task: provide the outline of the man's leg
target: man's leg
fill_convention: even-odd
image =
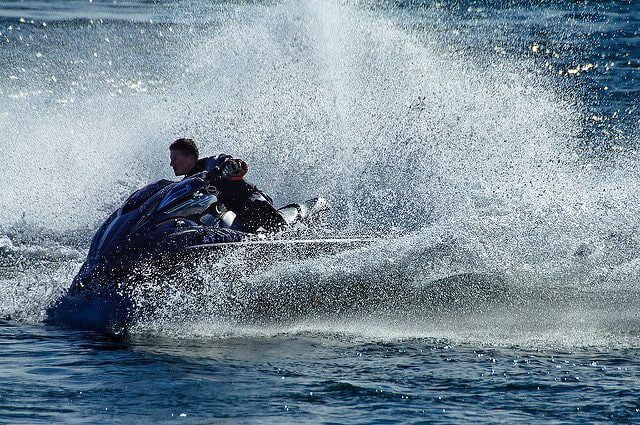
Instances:
[[[275,232],[282,229],[286,223],[282,217],[273,206],[269,199],[259,191],[255,191],[245,201],[241,210],[237,215],[246,231],[254,233],[261,227],[268,232]]]

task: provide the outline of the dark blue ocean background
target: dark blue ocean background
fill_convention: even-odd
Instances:
[[[0,423],[616,423],[640,423],[640,157],[640,3],[633,1],[313,1],[23,1],[0,1],[0,183]],[[380,239],[366,247],[309,259],[255,258],[233,251],[214,264],[200,264],[146,316],[124,333],[47,323],[46,309],[62,296],[81,265],[96,227],[134,190],[150,181],[170,177],[167,143],[184,136],[197,139],[204,154],[228,152],[248,161],[252,180],[281,204],[322,194],[335,207],[329,223],[335,236],[362,235]]]

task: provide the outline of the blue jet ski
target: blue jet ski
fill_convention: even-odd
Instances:
[[[277,210],[286,225],[279,234],[248,233],[237,222],[235,213],[226,209],[218,200],[216,184],[219,173],[205,171],[178,182],[161,180],[137,191],[128,198],[123,205],[110,215],[94,235],[86,258],[67,293],[47,312],[49,321],[91,327],[111,327],[128,323],[137,312],[129,294],[135,287],[137,280],[151,268],[157,273],[169,273],[196,261],[215,261],[216,254],[243,246],[263,256],[277,253],[295,256],[306,256],[337,252],[369,243],[368,239],[304,238],[288,238],[281,235],[296,234],[293,229],[310,228],[320,223],[329,208],[326,199],[316,198],[286,206]]]

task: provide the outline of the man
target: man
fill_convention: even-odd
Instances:
[[[176,176],[183,176],[188,177],[205,170],[210,171],[216,169],[220,171],[221,177],[216,181],[215,185],[220,192],[218,196],[219,201],[228,209],[236,213],[236,222],[241,230],[254,233],[260,228],[269,231],[276,231],[284,225],[284,220],[273,206],[271,198],[243,178],[249,169],[244,161],[222,154],[215,157],[207,157],[199,159],[199,152],[194,140],[182,138],[173,142],[170,146],[170,164]]]

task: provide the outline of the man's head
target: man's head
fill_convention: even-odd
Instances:
[[[170,165],[173,169],[176,176],[182,176],[188,174],[195,165],[198,160],[199,156],[198,148],[193,140],[184,138],[179,138],[170,145],[170,158],[171,160]]]

